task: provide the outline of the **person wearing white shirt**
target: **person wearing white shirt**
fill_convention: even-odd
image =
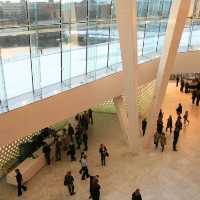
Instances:
[[[85,154],[81,159],[82,174],[82,180],[85,180],[85,178],[89,178],[88,167],[87,157]]]

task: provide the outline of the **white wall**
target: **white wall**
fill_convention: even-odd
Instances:
[[[32,133],[38,130],[75,115],[75,114],[91,107],[99,103],[104,102],[105,99],[109,99],[113,98],[117,96],[123,92],[123,87],[121,86],[122,80],[122,73],[118,73],[111,76],[81,86],[37,102],[28,105],[20,108],[0,115],[0,146],[7,144],[15,140],[15,139],[23,137]]]
[[[124,77],[123,72],[119,72],[115,74],[96,81],[91,83],[86,84],[81,86],[45,99],[38,102],[33,103],[20,108],[0,115],[0,146],[10,143],[16,139],[24,136],[29,135],[38,130],[45,127],[75,115],[77,113],[104,101],[120,95],[123,93],[123,81]],[[195,52],[183,53],[178,54],[174,68],[174,72],[180,73],[195,72],[200,72],[200,50]],[[154,79],[156,74],[157,67],[160,59],[154,59],[154,60],[144,63],[140,65],[139,74],[139,83],[140,85],[150,81]]]
[[[192,52],[182,53],[178,53],[177,55],[175,64],[172,73],[191,73],[196,72],[196,73],[200,72],[200,51],[194,51]],[[148,62],[140,64],[140,73],[139,84],[143,84],[152,80],[155,79],[156,74],[158,65],[160,59],[158,58]]]

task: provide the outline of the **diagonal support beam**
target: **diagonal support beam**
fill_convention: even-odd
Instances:
[[[7,111],[9,110],[8,106],[7,95],[5,83],[4,71],[2,59],[1,52],[1,47],[0,50],[0,111]]]
[[[156,82],[154,98],[152,106],[152,108],[148,125],[148,134],[147,139],[145,142],[145,146],[149,146],[150,141],[152,144],[152,133],[153,135],[156,128],[156,123],[158,115],[158,113],[162,105],[163,100],[165,95],[168,83],[175,61],[179,45],[187,16],[189,11],[191,0],[176,0],[174,1],[173,1],[170,13],[167,30],[166,33],[165,42],[162,55],[161,56],[157,74],[156,78]]]
[[[124,134],[123,135],[124,140],[127,142],[128,136],[128,119],[127,112],[123,97],[121,96],[117,96],[119,97],[114,97],[113,100],[116,110],[117,114],[120,124],[121,129]]]
[[[129,146],[132,153],[136,153],[138,149],[139,129],[139,123],[137,107],[137,95],[138,81],[137,79],[138,75],[137,52],[137,11],[136,0],[117,0],[116,3],[117,19],[120,38],[120,43],[123,65],[123,69],[125,77],[125,83],[124,81],[126,101],[128,105],[128,129],[127,134]]]

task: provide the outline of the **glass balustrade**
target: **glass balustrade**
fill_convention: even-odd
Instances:
[[[115,0],[9,0],[0,0],[0,7],[0,96],[0,112],[5,112],[42,99],[95,80],[112,74],[122,70],[119,34],[117,29],[116,8],[116,4]],[[163,49],[169,14],[172,0],[137,0],[137,35],[138,59],[140,63],[153,59],[159,56]],[[199,0],[196,0],[193,10],[193,15],[187,19],[179,48],[180,52],[199,50],[200,46],[200,18],[200,5]]]

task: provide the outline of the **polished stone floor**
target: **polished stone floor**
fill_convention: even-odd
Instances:
[[[200,172],[199,168],[200,164],[200,108],[191,104],[191,94],[183,94],[176,88],[174,83],[170,83],[167,92],[163,105],[164,117],[166,119],[169,113],[176,115],[175,110],[179,101],[183,106],[183,110],[189,110],[190,124],[181,131],[178,148],[178,152],[173,152],[171,147],[172,139],[172,135],[167,134],[167,145],[166,150],[162,153],[159,149],[155,150],[153,147],[134,156],[129,153],[127,145],[123,140],[123,136],[121,132],[118,120],[116,114],[95,113],[95,122],[89,131],[89,149],[88,153],[90,174],[94,175],[96,174],[100,175],[101,193],[101,200],[130,200],[132,191],[139,186],[144,200],[200,200]],[[12,200],[16,199],[31,200],[62,200],[66,199],[79,200],[87,200],[89,195],[89,180],[85,181],[81,181],[79,172],[80,166],[79,161],[71,163],[67,158],[64,154],[62,162],[53,162],[51,166],[46,166],[34,177],[27,183],[28,190],[21,198],[16,197],[16,188],[6,184],[4,180],[0,180],[0,200]],[[67,189],[63,184],[63,178],[67,170],[71,170],[75,177],[75,182],[76,196],[69,196]],[[106,168],[102,168],[100,165],[98,149],[100,143],[105,143],[108,147],[110,155]],[[78,151],[78,158],[80,153]]]

